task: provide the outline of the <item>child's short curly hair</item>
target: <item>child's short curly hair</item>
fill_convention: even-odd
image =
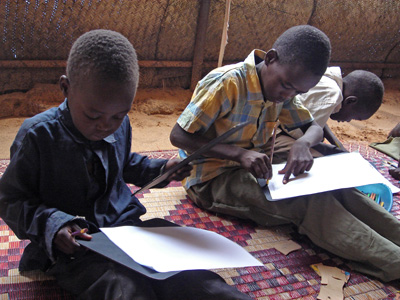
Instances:
[[[100,79],[113,80],[120,82],[132,82],[137,88],[139,77],[139,70],[136,52],[129,40],[119,33],[114,31],[109,30],[97,29],[88,32],[80,36],[74,43],[70,51],[67,63],[67,76],[71,83],[79,85],[80,79],[90,76],[96,76]]]
[[[330,41],[326,34],[315,27],[308,25],[301,25],[288,28],[274,43],[273,48],[277,51],[280,64],[291,64],[289,65],[301,64],[305,69],[310,71],[316,75],[322,76],[326,70],[330,59],[331,51]]]
[[[384,92],[384,85],[381,79],[375,74],[371,72],[364,70],[355,70],[350,73],[343,78],[343,82],[346,90],[347,90],[346,94],[356,95],[360,102],[359,108],[363,108],[365,112],[369,112],[372,115],[378,110],[382,103]]]

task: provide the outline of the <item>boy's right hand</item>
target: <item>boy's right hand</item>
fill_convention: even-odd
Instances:
[[[192,169],[193,169],[192,165],[188,164],[187,164],[173,173],[168,177],[168,181],[173,181],[171,180],[180,181],[189,176]],[[176,158],[172,159],[170,159],[167,163],[165,167],[165,171],[166,171],[176,165],[181,162],[181,160]]]
[[[248,171],[257,178],[263,178],[267,180],[272,179],[272,166],[269,158],[266,154],[257,152],[255,151],[247,150],[241,155],[240,160],[241,166]]]
[[[309,171],[312,167],[313,163],[313,156],[312,156],[308,146],[302,143],[299,138],[293,145],[289,153],[288,159],[283,170],[278,171],[278,174],[284,174],[283,180],[283,184],[287,184],[291,175],[297,176],[304,173],[305,171]]]
[[[91,240],[93,237],[85,232],[81,233],[81,229],[78,225],[74,224],[68,224],[60,229],[57,233],[54,239],[54,244],[57,249],[64,253],[70,255],[82,249],[80,245],[75,238],[78,237],[85,240]],[[74,235],[72,234],[76,232],[80,233]]]

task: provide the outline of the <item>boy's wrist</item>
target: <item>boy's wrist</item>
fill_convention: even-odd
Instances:
[[[294,146],[296,145],[297,146],[310,148],[311,147],[311,143],[307,140],[305,139],[301,139],[301,138],[297,140],[296,140],[293,145]]]

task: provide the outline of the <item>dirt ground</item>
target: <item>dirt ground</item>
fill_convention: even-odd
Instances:
[[[131,120],[133,131],[133,137],[132,150],[138,152],[144,151],[165,150],[174,149],[169,140],[169,136],[170,132],[181,112],[190,100],[191,92],[187,90],[179,89],[140,89],[137,94],[133,108],[129,115]],[[384,141],[388,133],[400,120],[400,90],[397,85],[385,84],[386,89],[383,103],[377,113],[368,120],[364,121],[352,121],[348,123],[340,123],[330,120],[328,123],[332,130],[342,142],[357,140],[367,143]],[[14,118],[6,118],[0,119],[0,159],[5,159],[9,158],[9,149],[18,129],[26,117],[16,117]],[[46,101],[46,108],[52,106],[56,106],[63,100],[60,98],[58,102],[50,104]]]

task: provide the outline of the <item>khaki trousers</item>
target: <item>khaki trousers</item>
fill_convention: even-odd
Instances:
[[[306,235],[318,246],[346,259],[352,260],[351,267],[355,270],[378,278],[384,281],[389,281],[400,278],[400,222],[390,213],[355,188],[345,189],[304,196],[296,197],[279,201],[267,201],[255,177],[243,169],[239,168],[232,169],[205,183],[193,186],[187,190],[188,195],[200,207],[215,212],[234,216],[239,218],[252,220],[261,225],[266,226],[278,225],[291,223],[297,225],[299,233]]]

